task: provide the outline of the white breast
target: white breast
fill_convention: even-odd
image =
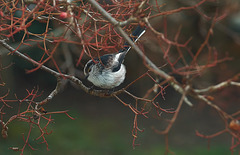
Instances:
[[[116,72],[112,72],[110,69],[106,69],[102,71],[102,74],[100,74],[96,72],[95,73],[91,72],[88,77],[88,80],[94,84],[95,86],[106,89],[111,89],[118,86],[123,82],[125,78],[126,70],[125,66],[122,63],[120,69],[120,70]],[[91,69],[94,70],[96,69]]]

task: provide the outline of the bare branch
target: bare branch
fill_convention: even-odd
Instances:
[[[230,79],[225,81],[213,86],[207,87],[209,88],[199,89],[194,89],[194,92],[197,93],[209,93],[217,91],[229,86],[235,86],[240,87],[240,83],[239,82],[235,82],[232,80],[236,80],[239,79],[240,75],[240,74],[237,74],[237,75]]]
[[[126,32],[122,29],[118,21],[115,19],[107,12],[94,0],[89,0],[89,1],[94,7],[98,9],[103,16],[113,24],[120,34],[132,47],[138,54],[143,60],[145,62],[147,62],[147,67],[152,71],[161,77],[165,79],[170,82],[174,89],[181,94],[183,94],[183,89],[177,82],[174,77],[171,76],[166,73],[162,70],[157,67],[142,51],[129,37]],[[185,101],[190,105],[191,105],[189,101],[190,100]]]
[[[39,64],[39,63],[32,59],[19,52],[20,51],[16,50],[6,43],[5,40],[0,40],[0,44],[10,51],[10,52],[15,51],[13,54],[14,54],[33,64],[34,66],[38,66],[39,67],[43,70],[53,75],[58,78],[60,78],[67,79],[76,84],[87,93],[88,93],[95,96],[104,97],[111,97],[115,95],[119,94],[123,91],[121,90],[111,93],[107,92],[109,91],[103,90],[94,90],[90,88],[89,88],[83,84],[81,80],[80,80],[74,76],[65,74],[59,73],[49,68],[44,65]]]

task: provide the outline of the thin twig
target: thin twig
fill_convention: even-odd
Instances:
[[[202,89],[194,89],[194,92],[197,93],[209,93],[217,91],[229,86],[235,86],[240,87],[240,83],[239,82],[235,82],[232,80],[236,80],[240,78],[240,74],[237,74],[237,75],[230,79],[220,83],[216,85],[212,86]]]

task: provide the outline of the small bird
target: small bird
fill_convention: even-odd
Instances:
[[[100,88],[107,89],[112,89],[118,86],[123,82],[125,78],[126,70],[125,66],[123,64],[124,59],[127,53],[131,48],[131,46],[126,42],[123,49],[119,50],[119,52],[118,53],[108,54],[104,55],[99,58],[96,58],[87,62],[84,68],[84,75],[87,77],[85,78],[96,86]],[[143,29],[141,26],[137,26],[137,27],[132,33],[131,38],[135,43],[145,32],[145,26]]]

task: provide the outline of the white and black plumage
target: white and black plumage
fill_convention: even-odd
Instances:
[[[96,58],[87,62],[84,68],[84,73],[86,77],[86,79],[92,83],[96,86],[105,89],[110,89],[114,88],[118,86],[124,81],[126,72],[126,69],[123,63],[125,56],[127,53],[131,48],[131,47],[127,42],[123,45],[126,46],[117,53],[104,55],[99,58]],[[133,32],[131,36],[131,39],[135,42],[144,34],[145,30],[146,29],[139,26],[137,26],[137,27]]]

